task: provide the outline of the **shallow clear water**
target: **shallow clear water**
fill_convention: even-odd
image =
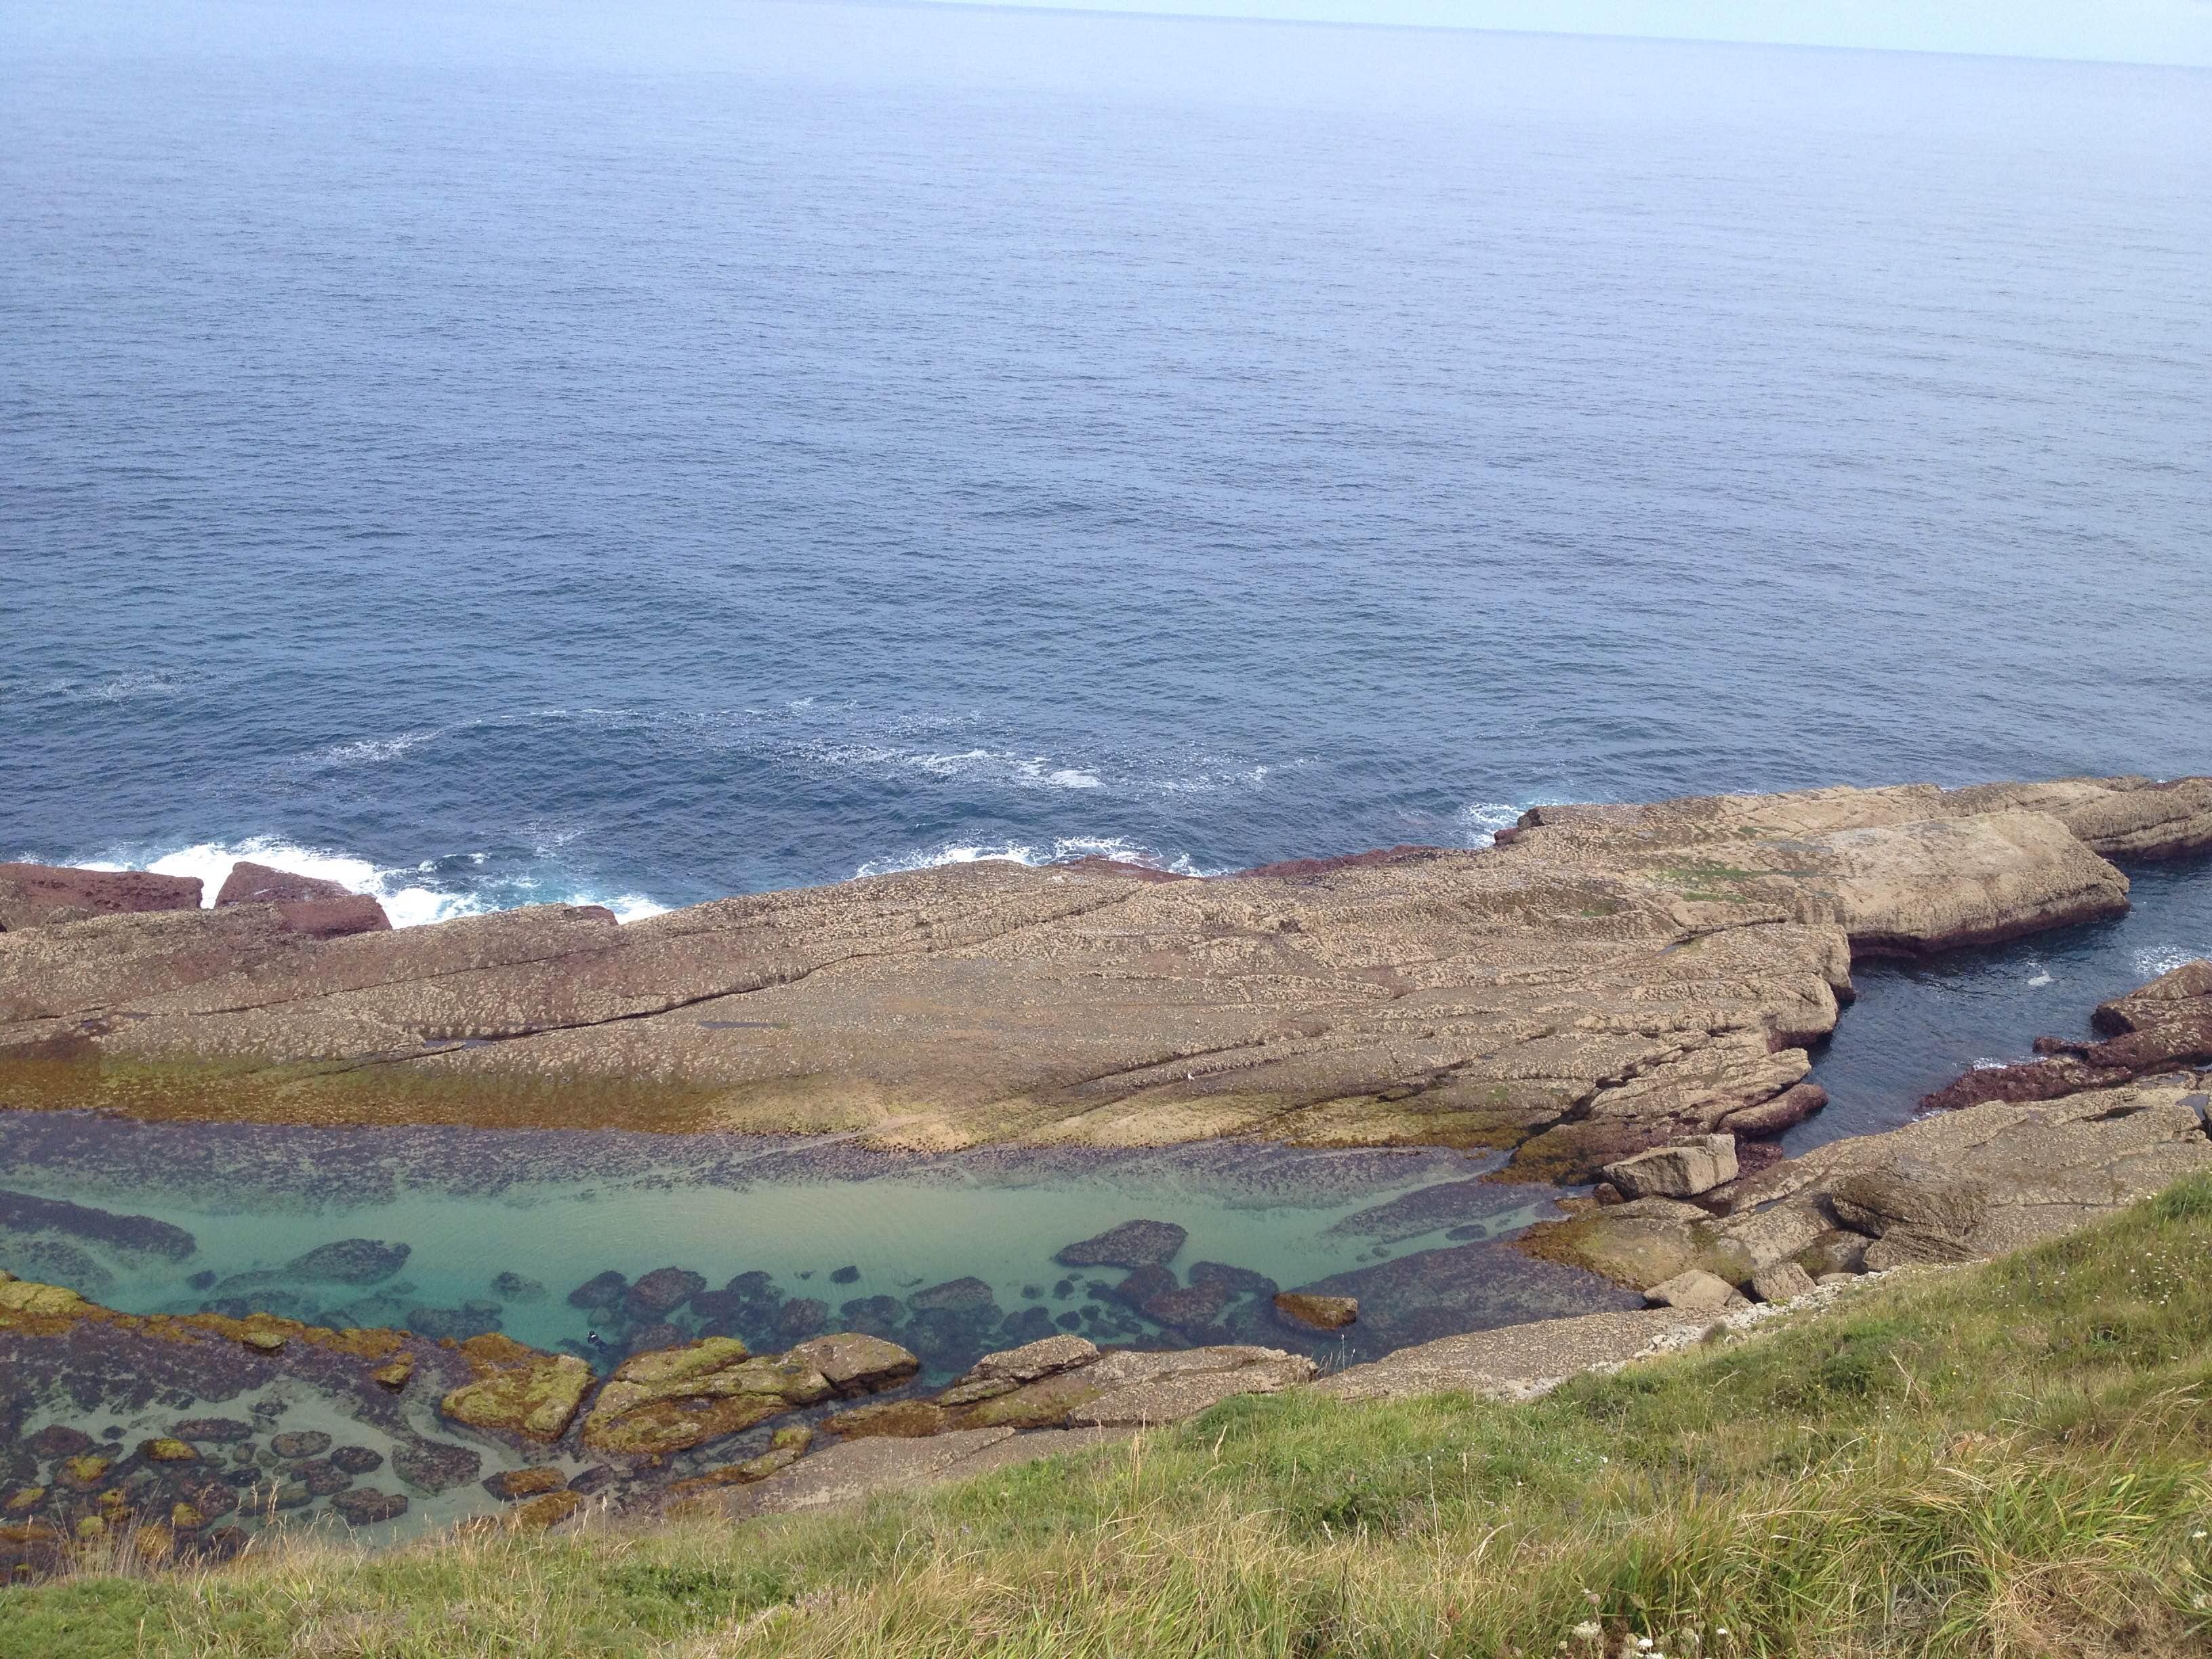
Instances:
[[[1601,1281],[1498,1251],[1489,1242],[1556,1212],[1545,1188],[1480,1181],[1500,1160],[1441,1152],[1316,1152],[1221,1146],[1114,1155],[981,1153],[928,1159],[862,1154],[834,1142],[423,1130],[402,1133],[139,1124],[81,1115],[22,1115],[0,1122],[0,1159],[10,1190],[163,1221],[191,1234],[191,1248],[157,1252],[102,1217],[32,1218],[0,1231],[0,1266],[72,1285],[131,1312],[261,1309],[334,1325],[397,1325],[438,1336],[490,1329],[602,1362],[705,1332],[736,1334],[765,1349],[834,1328],[869,1328],[908,1343],[941,1375],[963,1369],[982,1352],[1064,1330],[1149,1345],[1256,1339],[1342,1360],[1366,1357],[1408,1340],[1619,1301]],[[1141,1292],[1122,1290],[1135,1263],[1060,1266],[1055,1253],[1134,1218],[1175,1224],[1188,1235]],[[1360,1277],[1362,1323],[1340,1337],[1284,1326],[1269,1310],[1271,1293],[1347,1273]],[[611,1271],[632,1282],[662,1267],[698,1276],[665,1310],[613,1291],[583,1307],[568,1292]],[[300,1258],[338,1239],[409,1247],[356,1282],[300,1269]]]

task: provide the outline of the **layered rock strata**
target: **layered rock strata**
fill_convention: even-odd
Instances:
[[[2099,1009],[2095,1021],[2113,1036],[2058,1060],[1973,1072],[1929,1100],[1949,1107],[1893,1131],[1835,1141],[1705,1194],[1697,1205],[1656,1197],[1597,1208],[1523,1234],[1517,1247],[1544,1259],[1589,1267],[1668,1304],[1682,1275],[1701,1273],[1757,1295],[1785,1294],[1826,1274],[1973,1260],[2014,1249],[2111,1212],[2212,1163],[2212,1075],[2179,1067],[2180,1060],[2212,1060],[2212,962],[2192,962]]]
[[[1484,851],[1411,848],[1191,881],[1096,861],[1049,869],[982,863],[714,902],[623,927],[598,908],[549,907],[322,939],[289,926],[281,904],[133,912],[17,927],[0,940],[0,1091],[15,1104],[119,1104],[143,1113],[319,1121],[449,1121],[859,1133],[880,1147],[946,1148],[993,1142],[1135,1146],[1239,1134],[1325,1144],[1510,1146],[1529,1177],[1589,1177],[1601,1164],[1687,1133],[1765,1133],[1815,1106],[1804,1046],[1832,1028],[1855,952],[1930,951],[2118,913],[2128,883],[2104,854],[2151,858],[2212,846],[2212,781],[2119,778],[1946,790],[1918,786],[1535,810]]]

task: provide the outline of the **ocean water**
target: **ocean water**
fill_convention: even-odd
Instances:
[[[1406,841],[1475,844],[1531,802],[1813,784],[2211,767],[2212,75],[2043,63],[832,4],[12,0],[0,54],[0,854],[221,872],[239,850],[330,868],[385,895],[403,921],[551,897],[650,908],[950,858],[1110,852],[1201,872]]]

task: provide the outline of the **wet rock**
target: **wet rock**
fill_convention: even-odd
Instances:
[[[252,1425],[241,1419],[219,1417],[203,1417],[180,1420],[172,1425],[171,1432],[178,1439],[197,1443],[230,1443],[250,1439],[255,1431]]]
[[[481,1471],[482,1455],[472,1449],[450,1443],[412,1438],[395,1443],[392,1455],[392,1470],[402,1481],[421,1492],[436,1494],[477,1480]]]
[[[168,877],[142,872],[108,872],[11,862],[0,864],[0,932],[59,926],[102,915],[198,909],[202,904],[203,884],[198,878]]]
[[[416,1363],[411,1356],[403,1355],[398,1358],[370,1371],[370,1377],[380,1388],[395,1394],[404,1391],[415,1371]]]
[[[410,1247],[404,1243],[352,1237],[321,1245],[289,1261],[283,1272],[287,1276],[366,1286],[389,1279],[401,1271],[410,1254]]]
[[[639,1355],[677,1346],[688,1340],[689,1334],[679,1326],[667,1322],[659,1322],[637,1327],[629,1333],[624,1345],[624,1350],[628,1354]]]
[[[1337,1330],[1351,1325],[1358,1319],[1358,1305],[1356,1298],[1291,1291],[1278,1293],[1271,1301],[1275,1310],[1296,1325],[1318,1330]]]
[[[684,1346],[626,1360],[602,1388],[582,1425],[582,1443],[594,1453],[634,1456],[664,1455],[726,1437],[790,1409],[828,1398],[833,1391],[828,1380],[803,1358],[753,1358],[735,1339],[710,1338]]]
[[[350,1487],[353,1477],[327,1459],[310,1459],[296,1466],[293,1473],[317,1497],[327,1497]]]
[[[88,1452],[62,1460],[54,1473],[55,1484],[73,1492],[88,1493],[96,1491],[104,1484],[112,1466],[112,1459],[98,1454]]]
[[[1008,1316],[989,1340],[1011,1347],[1049,1338],[1055,1334],[1055,1328],[1051,1314],[1045,1308],[1031,1306]],[[1221,1299],[1214,1291],[1199,1291],[1188,1293],[1195,1297],[1209,1298],[1217,1308]]]
[[[476,1380],[448,1393],[441,1402],[441,1411],[456,1421],[542,1441],[557,1440],[574,1416],[592,1380],[590,1370],[580,1358],[545,1354],[497,1335],[482,1335],[459,1345],[469,1363]]]
[[[612,1465],[601,1463],[586,1468],[572,1476],[568,1489],[588,1496],[598,1492],[616,1483],[619,1478],[619,1471]]]
[[[621,1302],[628,1288],[628,1281],[623,1274],[607,1269],[570,1291],[567,1299],[570,1304],[580,1308],[603,1310],[613,1308]]]
[[[43,1461],[78,1455],[91,1451],[97,1443],[91,1436],[71,1425],[53,1423],[27,1437],[25,1444],[33,1455]]]
[[[839,1315],[843,1322],[854,1330],[886,1339],[893,1335],[908,1312],[903,1303],[885,1294],[848,1300],[840,1306]]]
[[[1648,1288],[1645,1297],[1652,1306],[1673,1308],[1695,1312],[1714,1311],[1741,1304],[1743,1299],[1727,1280],[1699,1269],[1692,1269]]]
[[[395,1519],[407,1512],[410,1499],[402,1495],[388,1493],[372,1488],[356,1487],[333,1497],[330,1507],[351,1526],[374,1525]]]
[[[793,1298],[783,1305],[775,1316],[775,1328],[779,1340],[787,1343],[799,1342],[822,1333],[830,1322],[830,1309],[826,1303],[816,1298]]]
[[[1186,1230],[1176,1224],[1150,1219],[1132,1219],[1095,1237],[1065,1246],[1055,1254],[1054,1261],[1069,1267],[1108,1266],[1135,1269],[1165,1267],[1179,1253],[1188,1237]]]
[[[1923,1097],[1919,1104],[1923,1111],[1952,1111],[1992,1102],[2030,1102],[2055,1099],[2091,1090],[2107,1088],[2126,1083],[2133,1074],[2126,1066],[2095,1066],[2077,1055],[2069,1054],[2011,1066],[1978,1067],[1948,1085]]]
[[[196,1253],[196,1237],[186,1230],[152,1218],[122,1214],[68,1201],[0,1189],[0,1231],[27,1233],[56,1233],[106,1244],[118,1249],[180,1261]]]
[[[918,1311],[975,1312],[994,1305],[994,1293],[986,1282],[973,1277],[966,1277],[922,1289],[906,1298],[908,1306]]]
[[[629,1286],[623,1302],[626,1312],[632,1319],[660,1320],[699,1291],[706,1290],[708,1281],[701,1274],[671,1265],[648,1272]]]
[[[450,1339],[459,1341],[498,1331],[505,1310],[499,1304],[471,1300],[457,1308],[410,1307],[406,1316],[406,1327],[418,1334],[435,1340]]]
[[[330,1460],[333,1466],[349,1474],[357,1476],[373,1472],[381,1467],[385,1460],[382,1454],[370,1448],[354,1445],[336,1447],[330,1454]]]
[[[917,1356],[901,1346],[871,1335],[848,1333],[815,1338],[794,1346],[787,1357],[813,1368],[837,1394],[847,1397],[892,1387],[913,1376],[920,1368]]]
[[[924,1401],[895,1401],[871,1404],[834,1414],[820,1424],[821,1431],[849,1439],[871,1437],[918,1437],[938,1434],[948,1426],[947,1413],[938,1404]]]
[[[488,1493],[503,1502],[512,1502],[566,1488],[568,1482],[565,1474],[556,1467],[540,1466],[497,1473],[480,1483]]]
[[[319,1431],[300,1431],[276,1434],[270,1440],[270,1449],[281,1458],[292,1460],[318,1457],[329,1449],[332,1443],[332,1436]]]
[[[548,1292],[544,1283],[508,1270],[499,1273],[491,1282],[491,1288],[495,1297],[508,1302],[542,1300]]]
[[[176,1463],[197,1461],[198,1454],[192,1446],[181,1439],[172,1437],[159,1437],[142,1441],[138,1448],[138,1454],[148,1462],[160,1463]]]
[[[1682,1141],[1605,1165],[1606,1178],[1628,1198],[1694,1196],[1735,1178],[1738,1168],[1734,1134],[1717,1133]]]
[[[525,1530],[545,1530],[566,1522],[580,1510],[586,1500],[583,1496],[571,1490],[562,1490],[532,1498],[520,1504],[509,1512],[512,1523]]]
[[[1113,1300],[1133,1309],[1140,1309],[1148,1302],[1180,1289],[1173,1271],[1164,1267],[1151,1266],[1133,1270],[1117,1285],[1104,1288],[1103,1294]]]
[[[834,1269],[830,1276],[831,1283],[842,1285],[856,1283],[860,1276],[857,1266],[848,1265]]]

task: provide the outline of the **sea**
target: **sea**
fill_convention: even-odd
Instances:
[[[1811,786],[2212,769],[2212,72],[2104,64],[979,9],[720,0],[11,0],[0,23],[0,855],[221,876],[247,855],[374,890],[401,925],[540,901],[604,902],[628,919],[715,896],[959,860],[1107,854],[1200,874],[1401,842],[1479,847],[1532,804]],[[2124,933],[1944,971],[2069,1012],[2212,945],[2212,882],[2163,873]]]

